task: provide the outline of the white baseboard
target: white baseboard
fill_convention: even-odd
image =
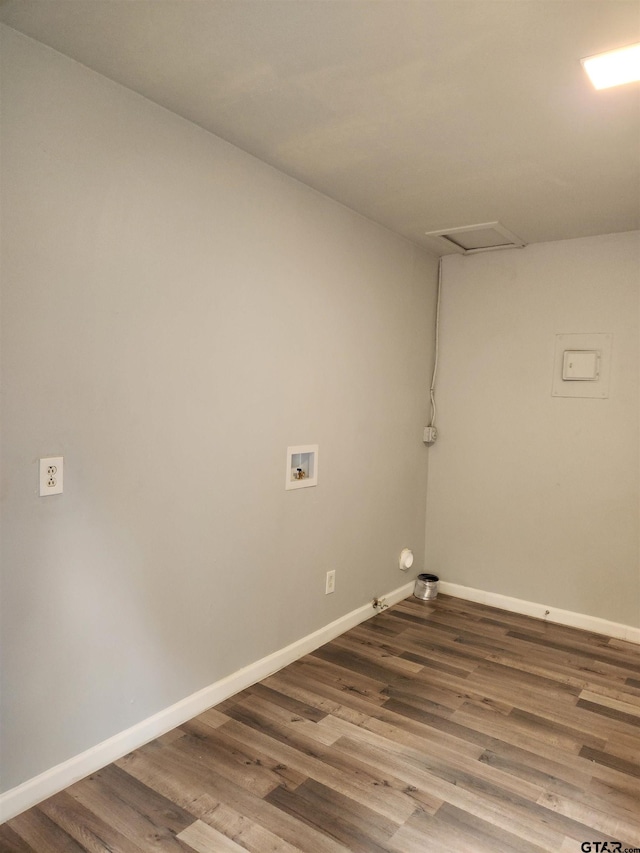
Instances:
[[[371,603],[368,603],[282,649],[263,658],[241,669],[129,728],[0,795],[0,824],[8,820],[56,793],[192,718],[307,654],[376,614]],[[385,603],[390,606],[409,596],[415,584],[411,582],[385,595]]]
[[[131,727],[0,795],[0,824],[148,742],[158,737],[307,654],[376,614],[370,602],[331,623],[282,649],[243,668]],[[636,643],[640,643],[640,629],[591,616],[443,581],[439,581],[439,592],[471,601]],[[385,603],[390,606],[408,597],[414,590],[414,580],[384,596]]]
[[[510,597],[498,593],[483,591],[453,583],[440,581],[438,587],[440,592],[459,598],[495,607],[500,609],[538,618],[551,622],[577,628],[640,644],[640,628],[614,622],[597,617],[560,609],[551,605],[546,605]]]

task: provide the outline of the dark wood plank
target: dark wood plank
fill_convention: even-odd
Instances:
[[[598,715],[608,717],[609,719],[624,723],[628,726],[640,727],[640,717],[601,704],[588,701],[580,698],[577,703],[577,707],[582,708]]]
[[[175,836],[193,822],[193,816],[138,782],[119,768],[112,765],[67,789],[69,795],[90,812],[126,838],[133,837],[141,841],[145,851],[156,853],[181,853],[185,847],[177,841]]]
[[[83,848],[92,853],[111,853],[114,849],[121,853],[144,853],[143,840],[139,836],[135,841],[112,826],[110,821],[105,821],[75,800],[68,791],[64,791],[41,804],[38,808]]]
[[[29,845],[37,853],[44,851],[48,853],[82,853],[87,849],[75,840],[44,813],[41,807],[36,807],[18,816],[5,825],[8,829],[13,831]],[[40,805],[45,806],[46,802]]]
[[[630,673],[640,673],[640,662],[637,657],[627,653],[619,652],[609,646],[594,648],[588,644],[580,642],[572,644],[568,642],[554,641],[548,638],[542,638],[518,631],[511,631],[508,636],[528,644],[541,645],[547,650],[566,653],[573,658],[586,658],[591,662],[602,662],[626,671]]]
[[[179,804],[205,823],[211,822],[211,815],[217,812],[221,807],[234,810],[301,850],[320,853],[344,853],[344,848],[312,828],[300,823],[287,814],[237,785],[204,764],[196,765],[188,758],[176,751],[170,746],[161,752],[154,750],[137,750],[119,762],[135,777],[164,796]]]
[[[281,785],[289,789],[294,789],[305,780],[306,776],[283,764],[279,758],[275,758],[240,740],[230,737],[225,726],[212,730],[205,724],[199,722],[199,717],[182,726],[189,736],[175,746],[186,754],[197,754],[199,759],[205,758],[215,764],[216,770],[254,793],[264,795],[274,788]]]
[[[338,792],[311,779],[294,792],[289,792],[279,788],[271,792],[266,799],[269,802],[343,844],[353,853],[386,853],[385,841],[399,828],[399,824],[395,823]]]
[[[579,754],[589,760],[613,769],[627,776],[640,778],[640,763],[628,761],[616,756],[588,747],[584,747]]]
[[[3,853],[36,853],[38,852],[16,833],[7,823],[0,826],[0,850]]]
[[[412,818],[407,824],[415,829],[419,829],[423,838],[429,838],[430,842],[438,842],[441,846],[450,845],[450,850],[471,850],[476,853],[539,853],[546,849],[506,830],[496,826],[489,821],[449,804],[445,803],[436,815],[432,816],[421,814]]]
[[[193,825],[181,833],[180,838],[198,850],[193,834],[196,829],[204,839],[204,853],[223,853],[225,839],[237,846],[238,851],[251,851],[251,853],[299,853],[299,847],[295,846],[256,821],[225,804],[220,802],[215,808],[210,810],[197,822],[199,826]]]

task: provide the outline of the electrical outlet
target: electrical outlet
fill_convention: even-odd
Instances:
[[[45,496],[60,494],[63,492],[63,457],[49,457],[39,459],[39,496]]]
[[[335,570],[331,570],[326,573],[326,577],[325,594],[330,594],[335,592]]]

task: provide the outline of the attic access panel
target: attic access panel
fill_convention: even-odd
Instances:
[[[425,232],[425,236],[435,238],[441,245],[446,244],[448,248],[453,248],[460,253],[467,254],[525,246],[524,241],[508,230],[498,222],[488,222],[479,224],[439,230],[429,232]]]

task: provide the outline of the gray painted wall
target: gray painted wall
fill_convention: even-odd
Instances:
[[[427,566],[448,581],[640,627],[639,504],[639,350],[640,235],[636,232],[529,246],[525,249],[444,259],[438,393],[438,443],[430,450],[427,525]],[[613,333],[609,399],[552,398],[555,338],[559,333]]]
[[[406,582],[396,563],[401,548],[412,547],[422,567],[428,454],[421,440],[427,411],[437,261],[419,249],[159,107],[3,27],[2,213],[2,790],[10,788]],[[320,444],[319,484],[316,488],[284,491],[286,446],[304,443]],[[65,456],[65,494],[38,498],[37,459],[49,455]],[[324,596],[326,570],[337,569],[336,594]]]

